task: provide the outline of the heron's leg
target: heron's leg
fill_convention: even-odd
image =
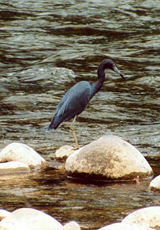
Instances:
[[[76,118],[76,116],[75,116],[72,123],[70,127],[72,131],[73,136],[76,144],[76,149],[79,149],[79,147],[78,143],[74,129],[74,125]]]

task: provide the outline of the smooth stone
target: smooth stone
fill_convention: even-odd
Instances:
[[[134,223],[145,226],[146,227],[154,228],[156,229],[160,229],[160,206],[150,206],[152,207],[148,207],[137,210],[125,217],[122,222],[125,223]]]
[[[0,230],[43,230],[57,230],[61,229],[62,225],[56,220],[47,214],[44,213],[44,212],[31,208],[21,208],[16,210],[9,215],[0,222]]]
[[[159,190],[160,192],[160,175],[156,177],[150,182],[148,189],[152,191],[158,191]]]
[[[4,226],[0,224],[0,230],[31,230],[29,229],[28,228],[23,226],[22,224],[18,224],[17,222],[16,226],[11,225],[7,223],[6,222],[5,226]]]
[[[0,221],[6,217],[10,214],[12,213],[3,209],[0,209]]]
[[[22,162],[26,164],[31,168],[43,168],[47,166],[48,164],[45,159],[40,156],[34,149],[24,144],[20,143],[11,143],[3,149],[0,153],[0,162],[18,161]]]
[[[13,174],[26,173],[30,172],[30,170],[29,166],[23,163],[24,162],[14,161],[10,161],[12,162],[0,163],[0,176],[3,175]]]
[[[153,228],[150,228],[135,224],[131,223],[113,223],[115,224],[108,225],[103,227],[97,230],[153,230]]]
[[[84,179],[103,180],[109,180],[107,179],[116,180],[125,180],[137,178],[138,175],[141,179],[142,178],[150,176],[154,173],[153,172],[150,166],[146,160],[140,152],[133,146],[126,141],[119,137],[115,136],[103,136],[95,141],[94,141],[87,145],[75,151],[72,155],[67,158],[65,166],[68,175],[74,178]]]
[[[56,149],[55,156],[56,160],[63,162],[65,162],[68,157],[75,152],[75,148],[71,146],[67,145],[65,145],[61,147],[57,150]]]
[[[81,229],[78,223],[74,221],[72,221],[68,223],[63,226],[60,230],[80,230]]]

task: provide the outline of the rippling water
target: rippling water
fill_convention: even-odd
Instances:
[[[46,131],[58,103],[64,93],[73,85],[83,79],[93,83],[97,77],[96,73],[99,63],[106,58],[112,58],[126,78],[125,81],[111,71],[106,72],[106,80],[102,88],[89,104],[86,110],[77,118],[76,131],[80,145],[84,145],[96,139],[105,134],[111,134],[121,136],[140,150],[146,157],[151,158],[157,171],[159,167],[160,131],[159,111],[160,97],[160,79],[159,75],[160,65],[160,36],[159,25],[160,5],[158,1],[145,0],[137,1],[126,0],[122,1],[78,1],[74,0],[57,2],[52,0],[46,2],[42,0],[36,1],[27,1],[11,0],[7,3],[2,0],[0,4],[1,11],[0,18],[0,42],[1,46],[0,53],[0,124],[1,128],[0,135],[0,149],[15,141],[26,143],[34,148],[54,166],[54,162],[48,155],[64,144],[74,145],[72,134],[69,128],[69,122],[64,123],[55,131]],[[14,209],[23,205],[37,207],[53,215],[63,222],[73,219],[78,220],[84,229],[93,229],[112,222],[118,221],[130,211],[143,206],[153,205],[153,200],[159,201],[157,195],[149,194],[145,191],[146,181],[140,189],[132,185],[105,185],[101,187],[94,185],[87,185],[75,184],[60,178],[53,171],[41,176],[39,180],[34,177],[30,181],[15,189],[9,184],[3,188],[3,192],[13,198],[11,205],[3,196],[2,208]],[[34,195],[32,204],[28,204],[25,199],[31,199],[30,194]],[[41,199],[35,201],[37,189]],[[113,197],[113,192],[118,190],[118,194]],[[66,194],[70,194],[66,200]],[[12,194],[8,193],[11,188]],[[37,179],[36,188],[34,184]],[[46,177],[53,178],[48,180]]]

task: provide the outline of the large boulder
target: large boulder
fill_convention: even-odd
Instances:
[[[62,228],[62,225],[56,220],[47,214],[44,213],[44,212],[36,210],[37,209],[27,208],[20,208],[22,209],[18,209],[10,214],[0,222],[0,230],[58,230]]]
[[[67,158],[65,166],[68,175],[74,178],[85,179],[104,180],[108,179],[115,180],[122,180],[133,179],[139,176],[140,178],[145,177],[151,176],[153,172],[150,166],[146,160],[143,156],[137,149],[127,142],[119,137],[115,136],[103,136],[95,141],[75,151],[72,155]]]
[[[160,191],[160,175],[156,177],[150,182],[149,186],[149,190],[154,191]]]
[[[139,225],[131,223],[113,223],[115,224],[108,225],[103,227],[97,230],[152,230],[154,229],[150,228]]]
[[[133,223],[145,226],[146,227],[154,228],[156,229],[160,229],[160,206],[150,206],[152,207],[148,207],[137,210],[125,217],[122,222],[125,223]]]
[[[29,166],[31,168],[42,168],[47,166],[48,164],[45,159],[40,156],[34,149],[24,144],[20,143],[11,143],[3,149],[0,153],[0,162],[18,161],[22,162]]]

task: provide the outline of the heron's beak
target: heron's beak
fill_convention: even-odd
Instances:
[[[125,78],[114,64],[113,68],[113,72],[114,71],[120,75],[124,80]]]

